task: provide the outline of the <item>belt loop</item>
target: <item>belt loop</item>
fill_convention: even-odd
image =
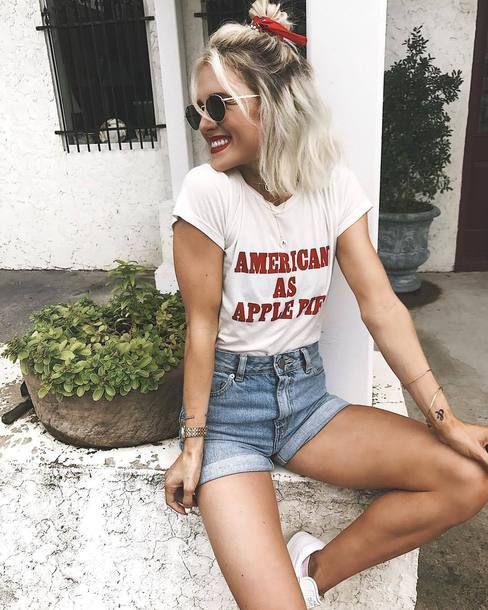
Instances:
[[[300,351],[303,355],[305,360],[305,372],[308,374],[312,368],[312,363],[309,352],[308,351],[306,347],[302,347],[301,346]]]
[[[246,353],[243,353],[239,354],[239,361],[237,369],[236,378],[237,381],[242,381],[244,376],[245,368],[246,370],[247,355]]]

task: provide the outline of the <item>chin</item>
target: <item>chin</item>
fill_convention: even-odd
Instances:
[[[216,171],[225,171],[229,170],[233,168],[238,164],[234,161],[230,160],[218,159],[213,158],[213,155],[210,155],[208,162]]]

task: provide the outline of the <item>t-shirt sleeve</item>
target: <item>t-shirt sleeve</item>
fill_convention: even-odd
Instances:
[[[228,179],[225,173],[217,171],[210,167],[202,166],[193,167],[185,176],[178,194],[172,211],[171,234],[176,221],[181,218],[193,225],[204,233],[225,251],[226,245],[226,236],[228,197]]]
[[[337,225],[336,236],[338,236],[359,219],[364,214],[373,208],[373,204],[367,196],[354,171],[345,165],[341,165],[336,169],[337,173],[335,179],[335,192],[337,211]]]

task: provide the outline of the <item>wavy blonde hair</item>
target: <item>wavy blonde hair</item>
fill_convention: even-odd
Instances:
[[[260,95],[259,102],[262,137],[258,160],[258,168],[272,195],[277,196],[287,193],[314,191],[327,186],[332,166],[343,159],[343,150],[331,132],[331,112],[319,92],[311,64],[300,54],[293,42],[252,28],[247,24],[231,21],[225,23],[211,35],[205,48],[192,67],[190,82],[190,94],[191,102],[199,113],[204,116],[197,102],[197,79],[199,69],[207,63],[212,67],[218,81],[233,97],[239,94],[228,79],[229,72],[235,74],[255,93]],[[255,0],[249,10],[249,16],[267,16],[277,21],[291,31],[293,24],[285,11],[280,10],[280,5],[263,0]],[[251,121],[248,104],[247,98],[235,100],[246,117]]]

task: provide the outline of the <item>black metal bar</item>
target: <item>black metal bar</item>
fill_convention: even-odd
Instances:
[[[90,103],[92,107],[92,114],[94,114],[94,110],[92,100],[92,89],[89,83],[88,64],[86,57],[85,51],[82,38],[82,33],[81,28],[77,28],[76,31],[78,35],[78,41],[80,52],[80,56],[82,59],[82,63],[84,67],[85,77],[89,93]],[[83,124],[86,135],[86,139],[88,148],[88,152],[91,152],[89,139],[89,133],[87,127],[86,114],[86,110],[83,106],[82,110]],[[77,19],[80,23],[80,14],[79,3],[76,3],[76,9]],[[81,99],[81,82],[79,85],[80,97]]]
[[[197,12],[193,13],[193,17],[197,17],[201,18],[206,17],[222,17],[227,15],[231,15],[231,16],[235,15],[239,11],[233,10],[223,10],[221,11],[215,11]],[[242,12],[246,14],[246,12],[243,8]]]
[[[117,138],[119,146],[119,150],[122,150],[120,139],[120,135],[118,123],[118,114],[116,111],[115,106],[116,94],[115,89],[110,50],[107,32],[104,21],[104,37],[103,37],[106,56],[106,65],[108,66],[108,70],[110,83],[110,87],[112,94],[111,101],[110,118],[115,117],[116,121]],[[109,144],[109,150],[111,150],[110,134],[107,131],[107,140]],[[106,8],[104,3],[103,10],[104,16]],[[98,8],[98,0],[97,0],[96,5]],[[97,10],[101,11],[99,8]],[[110,5],[113,7],[113,4]]]
[[[121,14],[123,15],[123,19],[121,19],[119,26],[120,35],[123,43],[122,47],[128,49],[132,49],[124,24],[126,23],[127,13],[126,9],[125,4],[121,8]],[[129,104],[128,100],[129,94],[129,83],[126,88],[124,86],[125,98],[127,106],[127,116],[129,116],[130,112]],[[132,139],[128,131],[128,139],[130,150],[133,150]],[[129,51],[129,58],[127,64],[128,67],[130,60],[131,54]],[[128,69],[128,73],[130,73],[129,67]],[[133,127],[131,123],[131,130]],[[133,84],[133,78],[131,79]]]
[[[102,100],[103,114],[105,118],[104,122],[106,122],[107,111],[105,110],[104,97],[102,82],[100,77],[99,64],[99,54],[96,42],[96,37],[95,32],[93,24],[91,28],[92,33],[92,37],[94,45],[96,56],[97,77],[98,77],[101,98]],[[111,150],[110,140],[108,128],[105,123],[105,128],[107,132],[107,142],[109,150]],[[98,0],[95,0],[95,9],[99,14],[98,7]],[[85,3],[85,9],[87,6]]]
[[[134,85],[134,99],[140,97],[138,93],[139,88],[137,85],[139,81],[138,76],[139,76],[136,67],[141,64],[138,55],[139,48],[138,43],[137,26],[134,26],[131,31],[132,31],[132,48],[134,48],[135,62],[133,63],[134,69],[133,81]],[[135,130],[136,137],[139,136],[139,140],[140,148],[143,149],[143,141],[142,137],[143,131],[141,128],[139,131]],[[131,13],[131,18],[134,18],[135,3],[130,3]],[[142,123],[145,124],[145,118],[143,114],[142,119]]]
[[[62,126],[65,130],[67,125],[66,122],[64,106],[61,91],[59,77],[53,45],[51,33],[48,29],[46,32],[46,37],[48,41],[49,50],[51,58],[53,68],[53,72],[55,81],[55,85],[57,92],[59,101]],[[49,22],[49,13],[47,7],[45,6],[42,12],[43,21]],[[67,134],[65,134],[65,139],[67,151],[69,154],[69,142]]]
[[[134,100],[137,96],[137,90],[136,83],[137,77],[134,66],[133,59],[133,54],[129,52],[129,63],[128,61],[129,72],[131,75],[131,80],[133,88],[134,94]],[[121,23],[125,29],[125,33],[128,45],[130,41],[130,46],[131,50],[133,48],[135,39],[133,30],[135,29],[128,30],[127,25],[129,21],[127,19]],[[127,9],[127,5],[124,6],[124,11],[126,15],[128,14]],[[132,140],[130,137],[130,146],[132,151]],[[136,138],[137,136],[137,129],[134,127]]]
[[[143,48],[141,44],[139,32],[140,32],[140,28],[136,25],[134,28],[134,37],[135,45],[139,55],[139,60],[137,63],[138,66],[142,66],[145,65],[145,57],[140,55],[143,53]],[[143,124],[146,125],[147,123],[146,119],[145,104],[142,105],[143,117],[142,115]],[[141,149],[144,149],[143,142],[143,131],[139,130],[139,136]],[[136,9],[136,5],[134,2],[132,5],[132,13],[134,16]],[[145,83],[143,80],[144,97],[145,97]],[[146,33],[144,30],[144,40],[146,40]],[[143,97],[142,101],[146,101]],[[141,87],[138,88],[141,90]],[[144,128],[144,132],[146,131]]]
[[[62,24],[48,25],[36,26],[36,30],[57,29],[71,28],[88,26],[103,25],[107,23],[120,23],[120,21],[116,19],[111,19],[113,20],[89,21],[78,23],[72,23]],[[150,21],[156,18],[153,16],[145,16],[145,17],[133,19],[128,19],[127,22],[138,21]],[[87,6],[85,4],[85,9]]]
[[[67,85],[69,90],[69,94],[71,99],[71,105],[70,122],[73,127],[73,122],[75,101],[74,88],[72,85],[73,81],[68,80]],[[65,47],[69,47],[69,51],[71,56],[72,64],[72,68],[75,75],[74,79],[76,82],[76,71],[74,55],[73,48],[72,39],[69,32],[65,32],[68,34],[67,39],[68,44]],[[74,135],[77,148],[77,151],[80,152],[78,132],[77,130]],[[68,7],[65,7],[67,21],[71,17],[68,13]],[[59,39],[61,49],[62,47],[61,40]]]
[[[126,133],[126,139],[129,135],[129,105],[127,99],[127,89],[125,83],[120,85],[121,87],[123,105],[125,113]],[[124,59],[119,39],[119,27],[120,19],[113,28],[116,45],[119,70],[119,75],[121,68]],[[119,136],[119,145],[121,150],[120,140]],[[120,10],[120,3],[118,3],[118,7]],[[118,14],[119,19],[121,14]]]
[[[55,130],[55,134],[59,135],[75,133],[76,130]],[[155,124],[157,125],[153,125],[149,126],[155,129],[165,128],[168,126],[165,124]],[[107,127],[106,129],[110,131],[110,130],[114,131],[118,129],[115,127]],[[134,129],[142,129],[148,126],[135,126]],[[89,130],[89,133],[97,133],[97,128],[92,131]]]

